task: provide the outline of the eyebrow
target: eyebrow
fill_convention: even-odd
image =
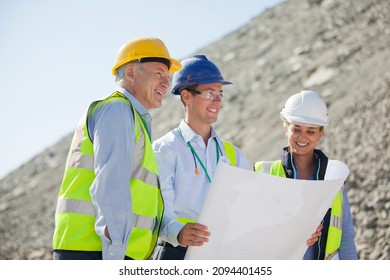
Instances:
[[[315,129],[318,127],[310,127],[304,126],[293,124],[293,127],[299,127],[297,128],[307,127],[307,129]]]
[[[198,88],[199,91],[204,91],[209,90],[219,92],[223,92],[223,89],[222,89],[219,91],[212,88],[206,88],[201,90]]]
[[[152,69],[152,71],[157,71],[164,72],[164,71],[163,67],[158,66],[157,68]]]

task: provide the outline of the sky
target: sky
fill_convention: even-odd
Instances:
[[[263,11],[283,1],[279,0],[247,0],[243,1],[209,0],[167,0],[163,1],[137,0],[0,0],[0,140],[0,178],[22,165],[73,131],[78,121],[90,103],[97,98],[110,94],[114,88],[114,78],[111,73],[115,55],[120,46],[129,40],[139,37],[158,37],[166,44],[171,56],[179,60],[192,55],[198,50],[218,40],[241,27]]]

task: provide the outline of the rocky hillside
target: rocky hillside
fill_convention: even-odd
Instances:
[[[198,51],[205,54],[219,65],[226,79],[234,81],[234,85],[225,87],[226,97],[223,110],[215,127],[222,137],[230,140],[243,149],[250,161],[275,159],[279,157],[279,150],[286,142],[278,114],[288,96],[303,89],[310,89],[319,93],[328,103],[331,123],[320,146],[329,157],[343,161],[352,169],[347,184],[356,232],[356,242],[360,259],[390,259],[390,157],[389,138],[390,124],[389,120],[390,102],[390,6],[388,0],[290,0],[264,12],[251,20],[248,24]],[[0,259],[50,259],[56,197],[61,180],[71,135],[69,135],[0,181]],[[154,138],[158,137],[177,125],[183,114],[182,106],[176,97],[168,95],[162,109],[154,111]]]

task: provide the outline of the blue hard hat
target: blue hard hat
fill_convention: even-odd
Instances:
[[[233,84],[231,82],[224,80],[218,67],[204,55],[195,55],[195,56],[185,59],[181,62],[183,68],[179,71],[174,73],[172,81],[172,86],[171,93],[176,95],[180,95],[181,90],[187,87],[195,86],[200,84],[221,83],[224,85]]]

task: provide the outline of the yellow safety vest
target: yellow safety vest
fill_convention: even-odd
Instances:
[[[88,134],[86,114],[81,120],[74,135],[68,157],[64,176],[57,203],[55,218],[55,230],[53,238],[53,249],[85,251],[102,251],[102,246],[100,238],[94,229],[95,221],[95,212],[89,191],[91,185],[95,178],[94,167],[94,153],[93,144]],[[163,209],[163,202],[159,184],[157,164],[147,132],[140,115],[131,105],[130,101],[118,91],[104,100],[95,101],[89,108],[88,114],[93,114],[97,107],[103,104],[116,101],[125,102],[132,107],[135,126],[135,148],[133,158],[133,166],[129,186],[132,198],[132,204],[133,226],[125,255],[133,259],[149,259],[156,245],[161,224]]]
[[[342,230],[343,196],[341,189],[336,196],[333,202],[331,209],[331,214],[330,221],[326,243],[325,254],[325,259],[331,259],[337,254],[340,247],[342,235]],[[263,161],[255,162],[254,167],[254,171],[259,172],[266,173],[272,175],[286,178],[285,172],[282,163],[280,159],[276,161]]]
[[[237,162],[236,152],[233,144],[225,140],[222,140],[221,138],[221,140],[223,144],[226,155],[229,160],[231,165],[234,166],[236,166]],[[196,220],[179,217],[176,217],[174,218],[183,224],[192,223],[196,223]]]

